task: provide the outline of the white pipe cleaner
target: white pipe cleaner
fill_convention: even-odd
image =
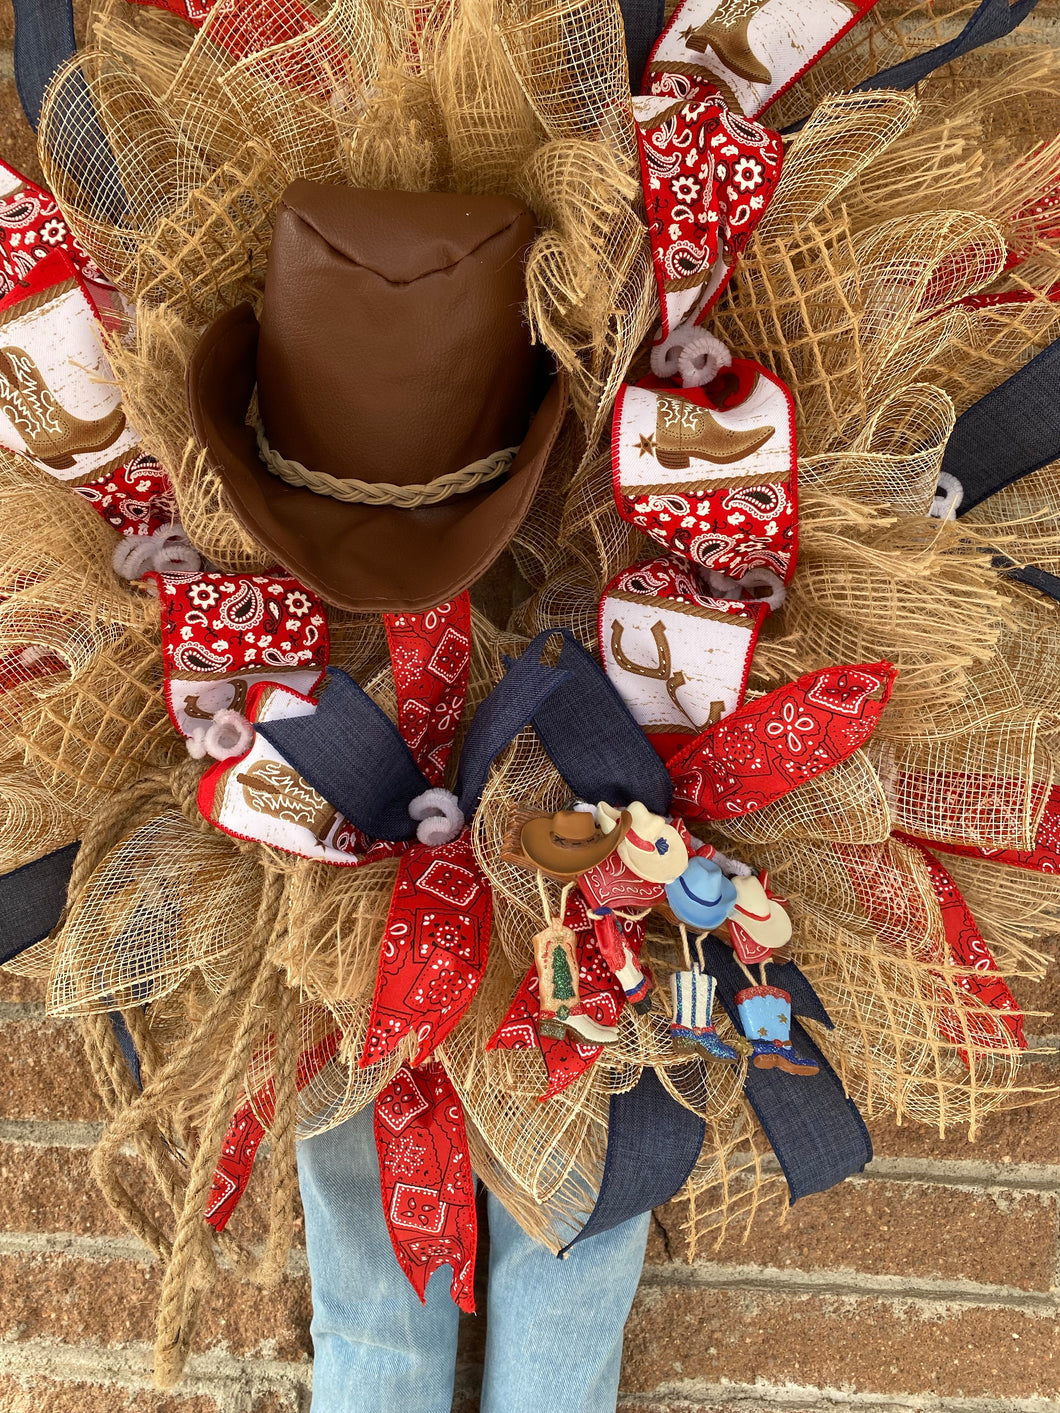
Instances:
[[[197,728],[189,737],[186,744],[189,755],[196,759],[201,759],[207,756],[219,761],[245,754],[254,741],[254,727],[244,715],[231,709],[223,709],[214,714],[208,726]]]
[[[124,536],[115,548],[112,559],[113,568],[119,576],[131,581],[139,579],[150,570],[172,574],[197,572],[202,566],[201,558],[190,542],[181,526],[173,524],[161,527],[150,536]]]
[[[684,387],[705,386],[732,363],[732,354],[722,341],[705,329],[683,324],[670,332],[666,339],[652,348],[650,358],[652,371],[659,378],[680,378]]]
[[[427,790],[413,799],[408,806],[408,813],[413,820],[418,822],[417,839],[425,845],[439,846],[450,842],[460,834],[466,822],[455,795],[449,791],[438,787]]]
[[[781,579],[770,571],[760,568],[753,568],[738,580],[714,569],[707,569],[703,571],[711,596],[721,599],[736,601],[743,598],[745,588],[767,587],[770,591],[767,595],[754,598],[750,602],[765,603],[771,611],[777,611],[784,603],[786,596],[786,587]]]

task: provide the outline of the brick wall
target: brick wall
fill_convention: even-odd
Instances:
[[[871,1123],[877,1156],[866,1175],[793,1208],[784,1223],[762,1222],[743,1246],[734,1241],[688,1265],[682,1259],[681,1212],[674,1204],[656,1215],[643,1282],[629,1328],[620,1408],[626,1413],[752,1413],[842,1408],[943,1413],[1045,1413],[1060,1409],[1060,1305],[1057,1294],[1060,1109],[1054,1104],[995,1116],[972,1147],[959,1132],[945,1138],[881,1120]],[[180,1392],[163,1396],[150,1387],[150,1361],[158,1268],[122,1230],[93,1186],[87,1164],[102,1119],[73,1024],[44,1017],[40,989],[0,973],[0,1413],[304,1413],[311,1386],[308,1282],[303,1249],[297,1248],[280,1291],[265,1293],[223,1282],[207,1304],[196,1354]],[[10,6],[0,0],[0,152],[29,175],[39,175],[30,132],[21,118],[12,80]],[[464,1318],[454,1413],[474,1413],[481,1357],[483,1320]],[[1052,1057],[1031,1053],[1027,1081],[1048,1084],[1058,1077]],[[1039,1012],[1058,1008],[1060,981],[1020,998]],[[1056,1043],[1049,1017],[1029,1021],[1038,1051]]]
[[[761,1221],[744,1245],[734,1241],[688,1265],[683,1261],[680,1207],[675,1203],[656,1214],[643,1281],[629,1328],[620,1408],[626,1413],[739,1413],[847,1408],[972,1413],[1060,1410],[1060,1303],[1057,1293],[1060,1108],[1054,1104],[995,1116],[975,1144],[880,1120],[872,1124],[877,1156],[866,1175],[797,1205],[783,1222]],[[177,1394],[161,1395],[150,1387],[150,1361],[158,1268],[122,1230],[93,1186],[87,1164],[102,1119],[73,1023],[44,1017],[39,987],[0,976],[0,1413],[305,1413],[311,1385],[308,1281],[300,1245],[279,1291],[262,1292],[223,1280],[207,1305],[187,1382]],[[474,1413],[483,1335],[482,1319],[464,1318],[455,1413]],[[1057,1077],[1052,1058],[1031,1052],[1027,1080],[1048,1084]],[[1056,979],[1026,1003],[1042,1011],[1060,1000]],[[1053,1044],[1048,1017],[1035,1017],[1037,1050]]]

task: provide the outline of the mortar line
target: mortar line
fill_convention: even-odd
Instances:
[[[851,1272],[840,1275],[835,1270],[815,1272],[751,1265],[741,1266],[705,1262],[692,1265],[646,1266],[640,1283],[645,1289],[688,1288],[753,1291],[788,1295],[801,1294],[837,1298],[879,1299],[932,1304],[1011,1308],[1026,1314],[1055,1316],[1060,1314],[1060,1292],[1027,1291],[1017,1288],[957,1280],[910,1279],[905,1276]]]

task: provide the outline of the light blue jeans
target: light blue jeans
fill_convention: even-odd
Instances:
[[[297,1144],[313,1301],[312,1335],[315,1349],[312,1413],[450,1413],[453,1395],[459,1311],[449,1296],[449,1267],[435,1272],[423,1306],[397,1263],[383,1217],[371,1108],[336,1128]],[[642,1268],[650,1213],[577,1245],[565,1260],[530,1239],[491,1194],[488,1199],[490,1254],[482,1413],[542,1413],[550,1407],[568,1413],[615,1413],[624,1329]]]

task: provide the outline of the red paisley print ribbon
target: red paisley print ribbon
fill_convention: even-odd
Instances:
[[[329,658],[329,637],[326,611],[320,598],[290,575],[206,572],[186,575],[163,575],[152,572],[144,576],[158,584],[166,704],[176,730],[187,736],[220,709],[244,710],[251,688],[264,681],[284,685],[297,692],[308,693],[320,682]]]
[[[824,668],[744,705],[713,726],[669,761],[676,808],[689,819],[724,819],[758,810],[840,763],[869,739],[889,698],[896,673],[891,663]]]
[[[784,145],[779,134],[735,114],[719,96],[701,96],[686,102],[667,97],[634,98],[647,219],[662,318],[662,337],[690,318],[698,322],[719,297],[779,183]]]
[[[123,535],[149,536],[177,520],[177,506],[169,476],[157,460],[146,454],[140,454],[103,477],[75,487],[75,493],[90,503],[109,525]]]
[[[423,1302],[433,1271],[448,1264],[452,1272],[450,1292],[455,1303],[466,1312],[474,1312],[473,1278],[477,1231],[474,1185],[462,1106],[445,1070],[438,1062],[411,1069],[404,1065],[375,1101],[374,1122],[380,1165],[383,1208],[396,1257]]]

